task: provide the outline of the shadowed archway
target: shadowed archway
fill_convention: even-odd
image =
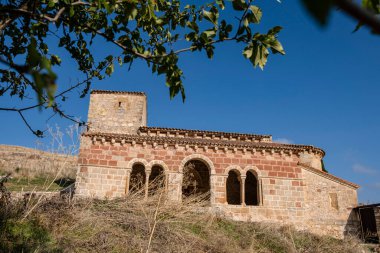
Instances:
[[[259,205],[258,183],[258,180],[254,173],[250,171],[247,171],[246,175],[245,184],[245,204],[248,205]]]
[[[151,172],[149,176],[149,191],[148,189],[149,195],[151,195],[155,194],[158,190],[163,188],[164,186],[165,188],[165,178],[164,169],[159,165],[153,165],[151,169]]]
[[[141,163],[137,163],[132,166],[132,170],[130,175],[129,190],[130,193],[134,193],[140,191],[144,192],[143,191],[145,184],[146,176],[145,169],[144,165],[140,164]]]
[[[210,193],[210,172],[207,164],[200,160],[189,160],[185,165],[183,169],[182,197],[186,197],[198,194],[205,194]],[[206,196],[207,200],[210,200],[210,196],[209,194]]]
[[[233,205],[240,205],[241,203],[241,181],[240,176],[236,171],[232,170],[230,171],[229,171],[226,183],[227,203]]]

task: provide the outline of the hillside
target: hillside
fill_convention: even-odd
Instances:
[[[0,252],[137,252],[189,252],[193,253],[204,252],[224,253],[231,252],[264,252],[287,253],[298,252],[329,253],[357,253],[371,252],[359,244],[358,240],[354,238],[339,240],[329,237],[320,237],[309,233],[296,231],[291,227],[274,226],[273,224],[236,222],[207,213],[203,203],[199,198],[187,199],[182,205],[167,203],[161,195],[151,196],[148,201],[141,201],[139,193],[124,199],[106,201],[83,199],[77,199],[73,201],[58,199],[42,200],[36,205],[33,201],[22,207],[15,202],[6,215],[2,208],[2,218],[7,217],[0,230]]]
[[[12,191],[30,191],[34,190],[37,191],[48,190],[50,191],[62,188],[56,184],[50,184],[54,181],[63,178],[68,178],[75,179],[77,167],[77,157],[75,156],[48,152],[40,150],[18,146],[0,145],[0,176],[9,173],[11,173],[12,178],[8,185],[8,189]]]
[[[77,162],[77,156],[52,153],[44,151],[37,149],[28,148],[19,146],[0,145],[0,170],[4,172],[8,171],[19,174],[31,175],[33,176],[41,173],[45,174],[48,173],[54,173],[60,170],[64,173],[69,175],[75,173]]]

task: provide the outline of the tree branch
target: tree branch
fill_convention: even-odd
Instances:
[[[374,14],[367,10],[359,6],[352,1],[348,0],[335,0],[336,5],[341,9],[352,17],[373,29],[375,32],[380,33],[380,19],[375,16]]]
[[[43,136],[43,132],[39,130],[36,131],[32,129],[32,128],[28,122],[25,118],[22,112],[20,111],[18,111],[19,114],[22,119],[30,131],[35,135],[40,138]]]

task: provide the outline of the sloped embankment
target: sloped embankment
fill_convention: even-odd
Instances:
[[[317,236],[304,232],[298,232],[290,227],[277,227],[269,224],[236,222],[212,215],[205,211],[204,202],[199,198],[188,199],[181,204],[171,204],[165,201],[162,195],[150,196],[147,201],[141,201],[142,196],[137,193],[125,199],[107,201],[84,199],[77,199],[72,201],[59,199],[42,200],[36,205],[32,201],[22,206],[13,203],[13,208],[8,207],[8,214],[3,211],[7,209],[2,208],[2,219],[3,223],[0,227],[0,242],[1,252],[164,252],[189,252],[193,253],[202,252],[308,252],[338,253],[342,252],[349,253],[367,252],[354,237],[343,240]]]
[[[10,172],[15,176],[20,176],[35,177],[43,174],[56,175],[58,172],[65,176],[75,176],[77,165],[77,156],[62,154],[48,152],[41,150],[18,146],[0,145],[0,169],[1,173]]]

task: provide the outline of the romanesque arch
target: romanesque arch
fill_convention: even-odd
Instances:
[[[149,195],[155,194],[154,193],[158,190],[163,188],[167,189],[168,183],[168,177],[169,169],[168,167],[163,161],[159,160],[153,160],[148,163],[148,167],[150,171],[148,182],[149,184],[148,188]]]
[[[181,163],[180,170],[183,174],[182,183],[182,196],[185,197],[198,194],[204,194],[206,200],[210,200],[211,186],[211,174],[215,172],[214,166],[210,159],[202,155],[192,155],[185,158]]]
[[[203,162],[208,166],[210,173],[210,175],[214,175],[216,174],[214,165],[212,161],[206,156],[201,154],[193,154],[186,157],[182,160],[180,165],[179,168],[179,172],[182,173],[183,173],[183,169],[186,164],[191,160],[199,160]]]
[[[244,171],[239,165],[231,165],[227,167],[224,171],[224,175],[227,176],[228,176],[229,172],[232,170],[236,171],[239,175],[241,175],[245,173],[245,169]]]
[[[261,175],[261,171],[255,166],[250,165],[244,168],[245,179],[244,186],[244,195],[245,204],[248,205],[255,206],[260,204],[261,194],[261,190],[260,192],[261,187],[260,182]]]
[[[228,176],[226,182],[226,195],[227,203],[233,205],[240,205],[241,203],[241,180],[240,171],[235,169],[231,169],[230,171],[229,169]]]
[[[133,165],[136,164],[141,164],[146,168],[148,168],[148,163],[145,159],[139,158],[134,158],[130,160],[127,165],[127,169],[132,169]]]
[[[169,170],[168,166],[165,164],[166,163],[160,160],[153,160],[151,161],[147,164],[148,169],[149,168],[152,168],[153,166],[157,166],[157,165],[162,167],[164,171],[165,174],[168,174]]]
[[[129,192],[132,193],[139,193],[143,194],[145,188],[146,178],[146,174],[145,167],[142,163],[138,163],[138,162],[132,165],[131,171],[129,179]]]
[[[166,182],[166,177],[164,169],[161,165],[153,165],[151,168],[150,174],[148,180],[148,193],[149,195],[153,195],[161,190],[165,188]]]
[[[261,178],[262,177],[262,173],[261,172],[258,168],[258,167],[250,165],[249,165],[245,167],[243,171],[243,174],[245,174],[249,171],[251,171],[257,178]]]

